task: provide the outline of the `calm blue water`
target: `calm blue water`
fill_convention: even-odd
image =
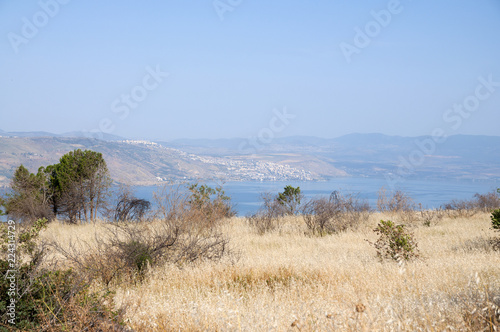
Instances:
[[[341,178],[323,182],[227,182],[223,186],[226,193],[231,199],[239,216],[246,216],[257,211],[260,205],[260,193],[269,192],[276,194],[282,191],[286,185],[299,186],[303,194],[308,198],[319,196],[329,196],[332,191],[336,190],[345,193],[359,193],[359,197],[367,200],[373,208],[376,208],[378,193],[381,187],[387,187],[386,179],[360,178]],[[416,203],[420,203],[426,208],[437,208],[453,199],[471,199],[475,193],[487,193],[500,187],[500,182],[484,181],[427,181],[407,180],[398,188],[408,193]],[[132,188],[136,197],[149,200],[153,203],[153,192],[158,190],[159,186],[137,186]],[[6,216],[1,216],[0,221],[6,221]],[[215,186],[212,182],[207,184]]]
[[[376,207],[378,192],[382,186],[387,188],[387,183],[385,179],[362,178],[340,178],[324,182],[228,182],[223,185],[226,194],[230,196],[239,216],[245,216],[254,212],[259,208],[260,202],[259,198],[262,192],[270,192],[274,194],[281,192],[286,185],[299,186],[303,194],[309,198],[317,196],[329,196],[332,191],[336,190],[345,193],[359,193],[360,197],[367,200],[372,207]],[[416,203],[420,203],[426,208],[437,208],[453,199],[470,199],[476,193],[486,193],[500,187],[500,183],[488,181],[426,181],[408,180],[403,183],[398,188],[408,193]],[[153,185],[152,187],[134,187],[136,196],[145,199],[152,200],[152,193],[159,188]]]

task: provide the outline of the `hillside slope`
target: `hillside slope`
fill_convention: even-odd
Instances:
[[[150,185],[165,181],[209,179],[230,180],[308,180],[321,179],[320,175],[309,172],[302,169],[285,164],[258,160],[243,160],[195,155],[147,141],[104,141],[95,139],[83,138],[49,137],[0,137],[0,185],[4,186],[8,184],[16,168],[21,164],[27,167],[30,171],[35,172],[39,167],[57,163],[60,157],[64,154],[75,149],[88,149],[101,152],[108,165],[111,175],[115,181],[135,185]]]

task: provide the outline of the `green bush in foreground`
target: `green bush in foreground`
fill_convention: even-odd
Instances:
[[[35,223],[29,224],[1,223],[1,241],[3,253],[0,257],[0,331],[23,330],[57,331],[62,330],[87,330],[96,328],[102,330],[118,330],[122,327],[118,324],[122,313],[111,310],[113,300],[109,297],[110,293],[98,294],[90,291],[88,280],[69,269],[62,270],[51,267],[44,263],[45,253],[45,247],[37,240],[40,232],[45,228],[47,223],[47,219],[38,219]],[[11,246],[15,241],[18,246]]]
[[[405,225],[396,225],[390,220],[386,221],[382,220],[380,222],[374,230],[377,235],[379,235],[379,239],[374,243],[369,242],[377,249],[377,256],[383,259],[392,259],[398,261],[404,260],[406,261],[418,258],[419,255],[417,243],[412,233],[406,230]]]

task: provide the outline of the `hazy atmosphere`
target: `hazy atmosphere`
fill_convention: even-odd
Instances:
[[[6,131],[45,131],[57,133],[82,131],[96,134],[102,132],[130,138],[169,140],[180,138],[215,138],[250,137],[265,133],[274,136],[308,135],[331,138],[354,132],[409,136],[466,134],[497,135],[500,116],[500,44],[497,39],[500,28],[500,2],[495,0],[397,1],[344,2],[336,1],[245,1],[241,0],[189,1],[102,1],[0,1],[0,88],[2,92],[0,128]]]
[[[268,1],[257,0],[127,1],[42,0],[0,1],[0,331],[114,331],[118,332],[219,331],[315,332],[320,331],[500,331],[500,0]]]

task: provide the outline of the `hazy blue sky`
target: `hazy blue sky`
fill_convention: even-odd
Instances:
[[[383,1],[209,0],[94,1],[72,0],[10,1],[0,0],[0,128],[9,131],[29,131],[42,130],[58,133],[83,130],[106,131],[117,135],[155,139],[248,137],[266,133],[278,136],[307,135],[334,137],[353,132],[412,136],[431,134],[436,127],[448,134],[476,134],[499,135],[500,107],[500,0]]]

